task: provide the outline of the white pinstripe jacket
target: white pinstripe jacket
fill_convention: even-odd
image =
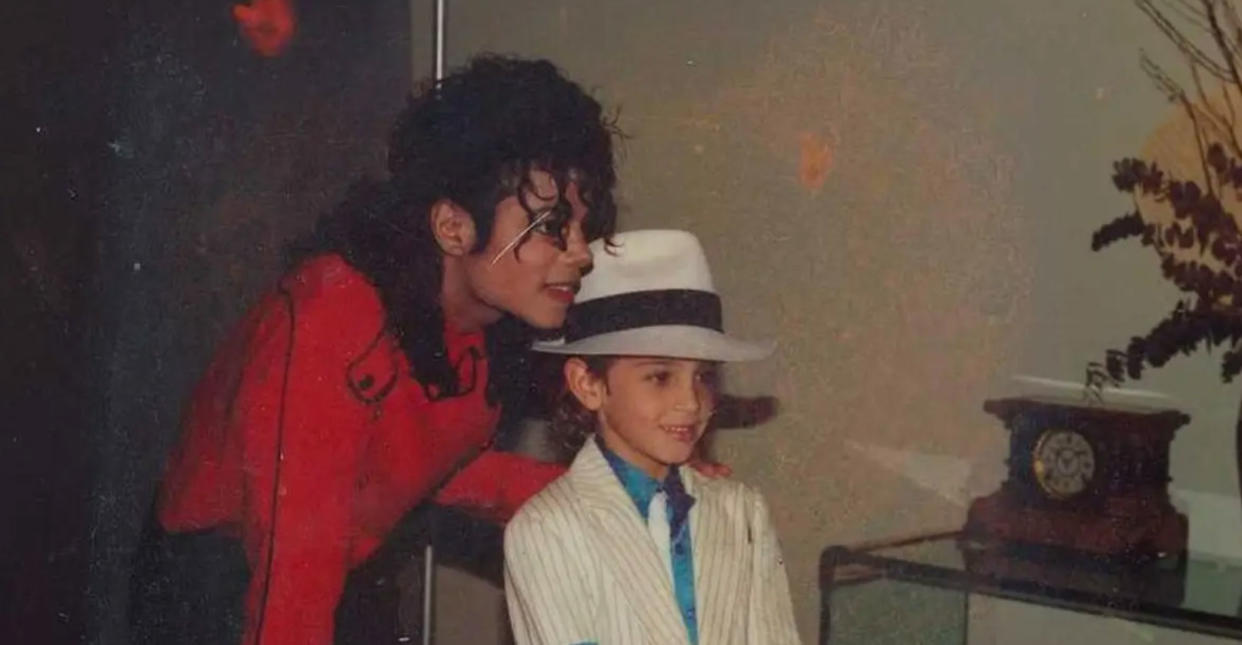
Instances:
[[[603,645],[683,645],[689,642],[666,567],[637,510],[593,440],[587,441],[567,473],[521,507],[505,531],[506,598],[517,645],[574,645],[582,642]],[[690,512],[699,645],[783,645],[800,643],[795,626],[784,565],[763,497],[740,483],[725,479],[707,479],[687,468],[683,472],[687,491],[697,499]]]

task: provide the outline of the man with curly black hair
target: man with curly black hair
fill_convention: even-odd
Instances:
[[[348,573],[374,554],[403,515],[425,500],[460,507],[482,517],[503,522],[529,497],[563,472],[563,468],[490,448],[501,413],[514,414],[528,387],[525,366],[530,341],[539,331],[559,329],[591,257],[587,242],[611,235],[615,224],[613,142],[618,132],[599,104],[547,62],[485,56],[415,94],[399,118],[390,141],[387,180],[362,180],[291,254],[290,269],[220,348],[187,407],[181,441],[166,469],[155,511],[159,526],[167,534],[205,532],[241,543],[248,571],[243,604],[243,643],[325,645],[333,640],[334,616]]]

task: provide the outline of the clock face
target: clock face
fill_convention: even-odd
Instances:
[[[1052,497],[1060,499],[1067,499],[1084,491],[1094,476],[1096,467],[1095,454],[1091,445],[1083,435],[1071,430],[1051,429],[1045,431],[1040,437],[1034,449],[1033,467],[1036,479],[1043,490]]]

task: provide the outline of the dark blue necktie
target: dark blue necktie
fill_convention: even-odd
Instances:
[[[670,523],[670,533],[673,538],[680,534],[681,529],[688,517],[689,512],[695,502],[695,498],[687,493],[677,468],[670,468],[662,484],[662,491],[666,494],[669,506],[672,510],[672,515]]]

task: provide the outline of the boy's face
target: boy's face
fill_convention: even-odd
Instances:
[[[526,203],[534,212],[533,217],[515,195],[497,203],[491,238],[481,251],[471,254],[466,263],[466,269],[471,288],[479,300],[496,310],[510,313],[538,329],[554,329],[561,326],[579,285],[583,271],[592,261],[582,227],[588,211],[579,195],[576,183],[569,183],[564,192],[571,213],[568,220],[559,222],[553,217],[545,218],[523,235],[530,225],[558,201],[556,185],[550,174],[540,171],[531,171],[531,188],[525,195]],[[553,226],[564,226],[562,231],[553,230]],[[564,249],[560,244],[559,235],[565,240]]]
[[[714,411],[717,392],[717,364],[697,360],[637,357],[619,357],[612,362],[602,379],[588,372],[579,376],[580,389],[569,383],[583,406],[597,414],[598,430],[606,446],[619,456],[658,479],[663,479],[669,466],[682,464],[691,457],[696,443],[702,436]],[[570,373],[573,369],[567,363],[566,378],[573,378]],[[570,359],[584,369],[585,365],[578,359]]]

